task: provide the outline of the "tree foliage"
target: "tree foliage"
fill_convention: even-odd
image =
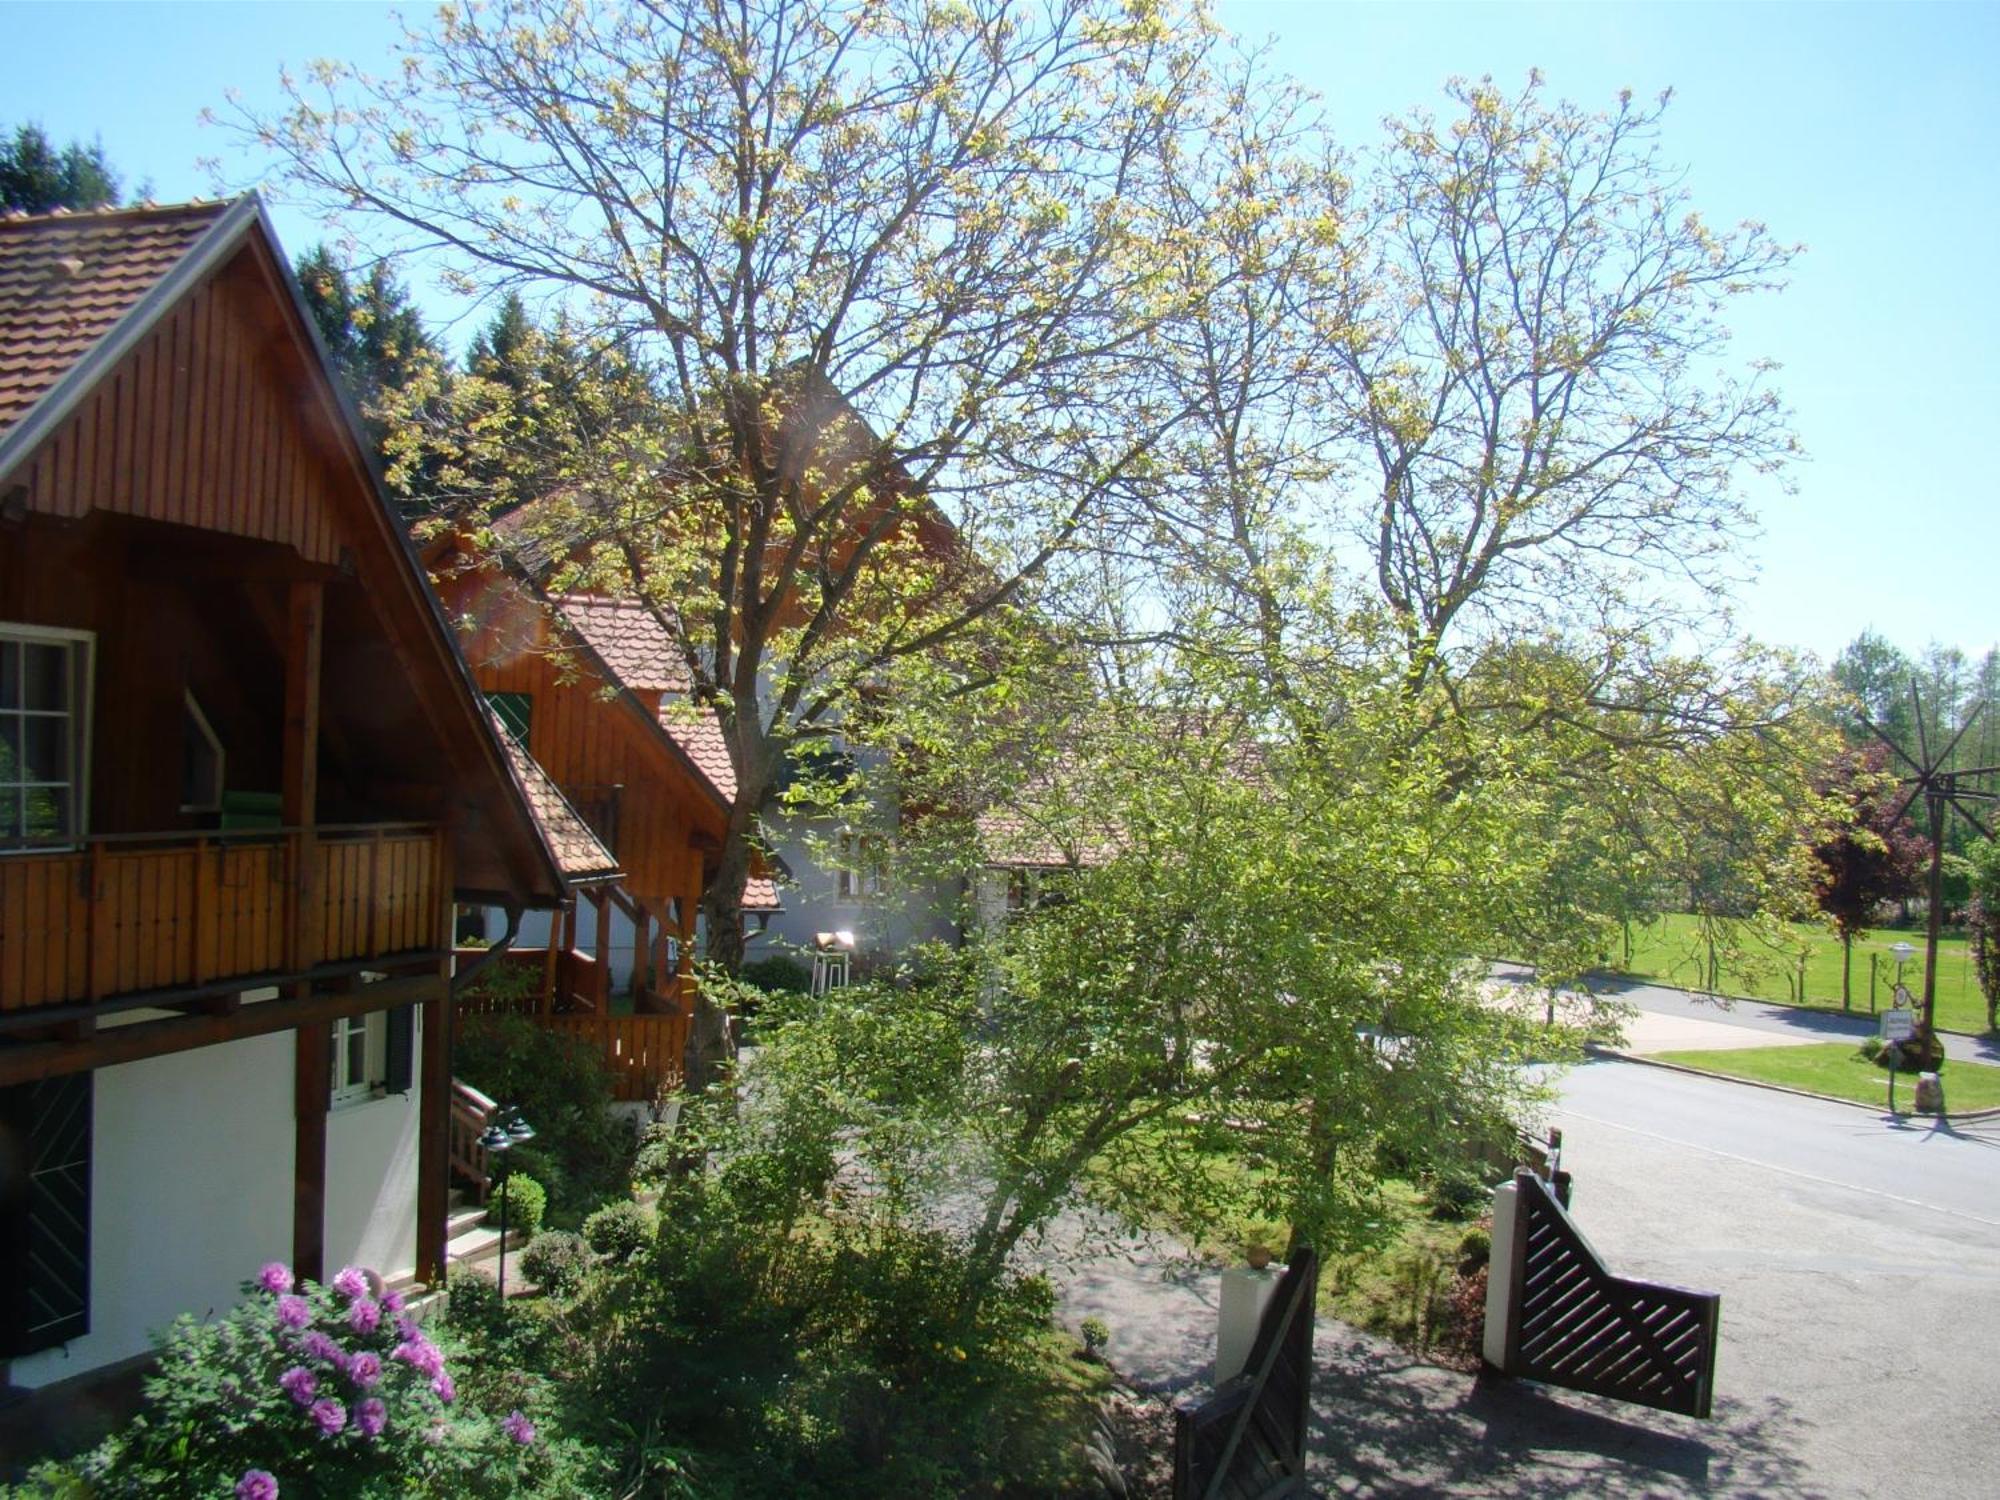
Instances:
[[[1901,802],[1894,777],[1888,770],[1888,747],[1878,744],[1843,754],[1832,769],[1828,791],[1846,805],[1847,821],[1812,851],[1821,868],[1816,890],[1817,903],[1843,942],[1843,1004],[1851,1002],[1851,956],[1853,939],[1872,925],[1878,908],[1885,902],[1914,895],[1930,856],[1929,842],[1895,815]]]
[[[37,214],[59,209],[80,210],[117,205],[122,181],[108,160],[101,140],[87,145],[74,140],[59,150],[40,125],[30,122],[15,127],[10,138],[0,141],[0,212],[14,211]]]

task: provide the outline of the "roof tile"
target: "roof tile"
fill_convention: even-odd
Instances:
[[[172,269],[231,206],[225,202],[159,208],[0,218],[0,434],[13,427]]]
[[[564,796],[557,785],[489,710],[493,727],[506,752],[536,822],[564,877],[571,881],[601,879],[621,873],[618,862]]]

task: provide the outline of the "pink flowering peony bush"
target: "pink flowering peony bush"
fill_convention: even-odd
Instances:
[[[44,1468],[35,1479],[50,1492],[134,1496],[233,1495],[242,1500],[298,1500],[302,1497],[505,1496],[577,1492],[554,1471],[536,1424],[517,1409],[497,1418],[457,1402],[450,1357],[372,1272],[347,1266],[325,1286],[296,1281],[286,1266],[272,1263],[245,1285],[245,1301],[217,1322],[179,1321],[162,1344],[158,1372],[146,1382],[146,1406],[130,1426],[71,1464]]]

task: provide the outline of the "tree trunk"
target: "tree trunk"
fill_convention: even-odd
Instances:
[[[1852,933],[1843,932],[1843,1010],[1851,1009],[1851,957]]]
[[[733,977],[741,969],[745,944],[742,901],[750,867],[750,831],[763,789],[740,788],[716,870],[702,896],[705,931],[704,958]],[[706,987],[697,984],[683,1060],[685,1084],[692,1093],[707,1090],[734,1052],[726,1011],[711,998]]]

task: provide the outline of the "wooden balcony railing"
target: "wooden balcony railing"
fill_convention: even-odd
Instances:
[[[441,945],[443,834],[433,825],[398,823],[252,831],[202,834],[115,835],[92,838],[76,851],[0,855],[0,1013],[289,973],[295,924],[311,918],[315,962],[322,964],[387,957]],[[313,881],[298,879],[308,848],[313,862]],[[311,890],[311,910],[300,910],[301,886]]]

